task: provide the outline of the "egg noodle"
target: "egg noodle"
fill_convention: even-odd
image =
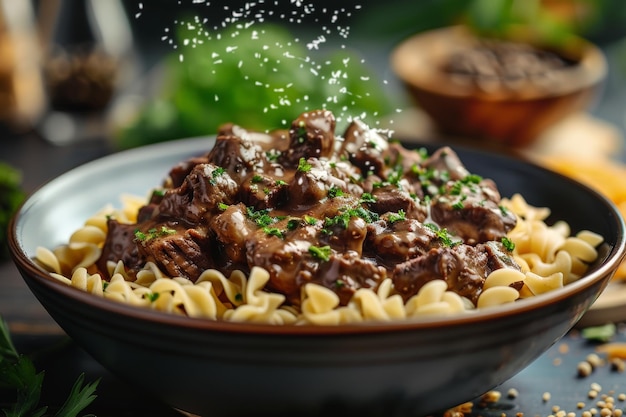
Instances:
[[[135,223],[138,210],[146,200],[136,196],[123,195],[121,208],[106,207],[87,220],[82,227],[74,232],[67,243],[52,250],[41,247],[37,248],[35,261],[55,278],[64,283],[100,297],[132,305],[174,314],[215,320],[256,322],[273,324],[324,325],[335,325],[368,321],[391,321],[426,316],[459,314],[512,302],[557,289],[580,278],[598,256],[597,247],[604,241],[601,235],[588,231],[582,231],[573,236],[568,223],[561,221],[549,226],[545,221],[550,212],[548,208],[530,206],[521,195],[517,194],[508,199],[502,199],[502,205],[517,215],[518,223],[507,235],[514,243],[513,257],[521,267],[520,271],[508,268],[497,269],[487,276],[476,308],[470,301],[447,289],[446,281],[439,279],[431,280],[406,302],[394,290],[391,279],[385,279],[376,290],[361,288],[356,291],[347,305],[343,306],[334,292],[318,284],[308,283],[303,288],[300,309],[285,304],[285,295],[263,290],[270,274],[262,268],[253,267],[248,276],[239,270],[227,276],[214,269],[206,270],[195,283],[185,278],[167,276],[149,261],[132,279],[127,275],[122,262],[109,262],[110,281],[105,281],[96,271],[95,262],[99,258],[107,233],[107,218],[112,215],[120,222]],[[509,284],[520,282],[524,283],[519,291]]]
[[[540,162],[549,168],[572,178],[596,190],[608,198],[615,204],[622,215],[626,218],[626,181],[622,180],[626,177],[626,167],[622,163],[604,158],[587,159],[572,157],[562,157],[548,156],[540,159]],[[614,280],[622,281],[626,281],[626,262],[623,262],[614,275]]]

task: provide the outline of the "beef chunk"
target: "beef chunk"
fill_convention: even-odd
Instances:
[[[463,164],[456,153],[449,147],[445,146],[438,149],[422,164],[423,168],[439,172],[446,173],[444,178],[456,181],[457,180],[461,180],[469,175],[470,173]]]
[[[246,257],[246,241],[251,234],[256,230],[254,223],[248,218],[246,207],[242,204],[236,204],[228,207],[221,213],[212,218],[210,222],[210,229],[214,233],[220,249],[220,259],[225,265],[236,264],[246,265]]]
[[[265,152],[260,146],[251,140],[246,140],[238,136],[232,135],[219,135],[214,146],[207,156],[209,162],[217,167],[223,168],[235,181],[239,182],[250,174],[256,172],[262,171],[268,162]]]
[[[394,185],[388,184],[373,188],[371,193],[374,201],[368,202],[368,207],[373,211],[380,214],[391,212],[398,212],[403,211],[408,217],[422,220],[426,217],[426,213],[424,207],[420,205],[412,195],[412,193],[406,191],[401,187]]]
[[[297,167],[300,159],[319,158],[328,158],[333,154],[335,139],[334,134],[336,122],[334,116],[330,111],[324,110],[318,110],[301,114],[298,118],[293,121],[289,131],[290,139],[290,145],[288,150],[282,153],[279,159],[280,163],[288,167],[293,168]]]
[[[400,264],[395,267],[392,273],[392,277],[396,290],[402,295],[405,300],[416,294],[423,285],[432,280],[439,279],[446,281],[448,289],[476,303],[481,293],[485,278],[494,270],[503,267],[518,268],[510,256],[508,256],[503,248],[498,248],[493,245],[485,245],[481,244],[474,246],[461,244],[453,247],[443,246],[433,248],[421,256]]]
[[[439,227],[447,229],[450,233],[470,244],[494,240],[499,242],[515,225],[517,220],[514,214],[499,207],[500,197],[490,181],[476,178],[471,181],[462,180],[450,181],[446,184],[445,191],[432,199],[431,212],[432,219]]]
[[[433,230],[425,226],[415,219],[408,219],[400,221],[390,222],[382,219],[368,225],[368,232],[365,244],[365,253],[369,256],[378,258],[382,263],[392,267],[398,262],[402,262],[422,255],[433,247],[440,245]]]
[[[96,264],[99,270],[106,277],[108,277],[107,262],[111,261],[116,263],[121,260],[129,271],[133,271],[140,269],[145,262],[142,256],[140,256],[135,243],[135,231],[137,227],[135,224],[126,224],[120,223],[112,217],[107,220],[108,232],[103,247],[102,252]]]
[[[360,168],[364,175],[370,175],[372,174],[381,175],[385,167],[384,153],[388,146],[387,139],[374,130],[369,128],[366,124],[359,120],[354,120],[348,127],[344,135],[344,140],[338,154],[349,159],[351,163]]]
[[[173,188],[181,186],[183,182],[195,166],[199,164],[203,164],[208,162],[207,156],[202,156],[198,157],[191,158],[176,165],[170,170],[168,178],[165,183],[166,188]]]
[[[281,179],[265,174],[254,174],[247,177],[242,183],[240,187],[240,200],[258,210],[263,209],[280,207],[286,204],[288,199],[288,183]]]
[[[320,237],[320,245],[324,246],[327,245],[337,252],[351,252],[360,256],[363,251],[363,246],[368,230],[367,223],[363,218],[357,217],[346,217],[344,221],[335,222],[331,225],[325,225],[324,231]]]
[[[308,253],[308,249],[315,241],[320,226],[310,225],[298,228],[287,236],[277,236],[276,234],[268,233],[269,229],[260,228],[246,240],[246,252],[249,265],[259,266],[269,271],[270,277],[267,287],[271,290],[283,293],[292,304],[299,305],[300,301],[300,287],[301,283],[310,279],[319,263]],[[285,230],[284,224],[276,224],[272,230]]]
[[[195,166],[185,179],[180,187],[167,191],[159,205],[158,215],[183,220],[191,225],[201,223],[206,214],[219,212],[219,203],[232,204],[238,191],[238,184],[223,169],[212,164],[200,164]]]
[[[183,277],[195,281],[203,271],[215,267],[211,256],[212,250],[211,242],[205,230],[199,229],[181,229],[180,225],[169,223],[146,225],[139,229],[143,236],[139,241],[137,246],[140,256],[147,261],[152,261],[163,271],[172,277]]]
[[[313,282],[323,286],[335,292],[339,297],[341,305],[347,305],[351,298],[358,289],[363,288],[376,288],[382,280],[386,278],[386,270],[382,267],[371,261],[361,258],[358,253],[351,251],[340,253],[333,253],[327,261],[320,262],[318,268],[309,276],[307,281],[301,281],[300,286],[308,282]]]

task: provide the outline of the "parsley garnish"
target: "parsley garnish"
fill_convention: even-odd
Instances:
[[[254,207],[246,207],[246,213],[249,219],[253,220],[259,227],[265,227],[275,223],[278,219],[269,215],[269,209],[255,210]]]
[[[307,161],[304,157],[300,157],[298,165],[297,170],[301,172],[308,172],[312,169],[312,165],[309,163]]]
[[[264,233],[265,233],[269,236],[275,236],[281,239],[285,238],[284,237],[283,231],[281,229],[274,227],[264,226],[263,229]]]
[[[445,228],[441,229],[436,225],[432,223],[425,223],[424,225],[433,231],[444,246],[451,247],[455,246],[461,243],[460,241],[453,241],[449,233]]]
[[[12,404],[11,408],[1,409],[3,415],[14,417],[46,416],[47,407],[39,405],[44,376],[44,372],[37,373],[35,366],[31,359],[18,353],[11,339],[7,323],[0,318],[0,384],[3,388],[14,389],[16,393],[16,401]],[[76,381],[62,407],[53,416],[58,417],[75,417],[81,411],[91,404],[96,397],[95,392],[100,380],[84,385],[84,374],[81,374]]]
[[[295,230],[300,224],[300,219],[295,218],[293,219],[289,219],[287,223],[287,229],[291,231],[291,230]]]
[[[225,211],[229,206],[229,205],[222,202],[219,202],[218,205],[218,209],[222,211]]]
[[[225,169],[222,167],[216,167],[213,171],[211,175],[212,178],[211,179],[209,182],[213,185],[217,184],[215,180],[225,172]]]
[[[467,198],[467,194],[466,196],[465,194],[461,196],[458,201],[453,204],[452,203],[452,208],[456,210],[460,210],[464,208],[464,202]]]
[[[330,218],[326,217],[324,224],[325,229],[323,231],[329,234],[328,228],[335,226],[339,226],[344,229],[348,229],[349,222],[352,217],[356,217],[361,218],[367,222],[367,223],[371,223],[379,219],[379,215],[376,213],[359,206],[355,208],[343,208],[338,215]]]
[[[176,230],[168,228],[162,224],[161,228],[151,228],[145,233],[138,229],[134,233],[136,241],[143,242],[159,237],[175,234]]]
[[[332,198],[339,197],[344,195],[344,191],[340,188],[333,185],[334,186],[331,186],[327,193],[330,198]]]
[[[371,194],[372,193],[363,193],[360,198],[359,201],[361,203],[374,203],[377,201],[376,197]]]
[[[331,249],[330,246],[326,246],[320,247],[312,245],[310,246],[309,247],[308,252],[314,257],[322,261],[328,261],[330,258],[331,253]]]
[[[145,295],[148,300],[152,303],[156,301],[159,297],[160,295],[161,294],[157,292],[155,293],[149,293]]]
[[[263,181],[263,177],[261,175],[257,174],[256,174],[252,177],[251,182],[254,183],[258,183]]]
[[[307,224],[311,225],[315,225],[317,223],[317,219],[316,218],[309,215],[304,215],[304,220]]]
[[[406,213],[402,209],[395,213],[390,213],[388,219],[388,220],[390,223],[394,223],[400,221],[406,220]]]
[[[266,151],[266,155],[267,159],[271,162],[276,162],[281,154],[281,152],[277,150],[272,150]]]
[[[515,243],[509,238],[505,236],[506,237],[502,237],[501,241],[503,245],[507,251],[512,252],[515,248]]]

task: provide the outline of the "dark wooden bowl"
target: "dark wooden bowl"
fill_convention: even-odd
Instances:
[[[477,44],[478,38],[462,27],[454,26],[421,33],[406,39],[393,50],[391,61],[393,69],[416,104],[431,117],[438,130],[444,135],[492,141],[517,147],[529,144],[545,130],[571,113],[585,109],[592,103],[608,71],[604,54],[594,45],[578,37],[573,37],[554,53],[577,63],[553,73],[551,78],[538,84],[529,82],[521,88],[513,90],[502,88],[488,91],[478,88],[474,84],[460,83],[441,69],[447,59],[454,53]]]

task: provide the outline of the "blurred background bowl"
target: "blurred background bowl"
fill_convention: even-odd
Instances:
[[[598,260],[583,278],[558,290],[510,304],[463,315],[408,321],[342,326],[275,326],[205,320],[165,314],[108,300],[60,283],[41,270],[32,260],[38,246],[52,248],[67,241],[72,232],[100,208],[118,200],[121,193],[144,195],[178,162],[211,149],[213,138],[167,142],[117,153],[78,167],[51,181],[30,196],[13,219],[8,236],[14,262],[32,292],[68,335],[106,368],[138,391],[146,391],[173,407],[204,416],[298,415],[421,416],[454,406],[477,397],[515,375],[541,355],[572,328],[608,284],[626,251],[625,224],[613,205],[597,193],[565,177],[519,159],[478,150],[456,148],[469,171],[496,180],[504,196],[520,192],[532,204],[552,208],[551,220],[560,219],[568,222],[574,231],[588,228],[606,237]]]
[[[486,39],[474,35],[466,26],[452,26],[419,33],[406,39],[395,48],[392,54],[392,68],[412,99],[432,120],[437,130],[443,135],[480,140],[519,147],[531,144],[542,132],[567,116],[591,106],[607,74],[607,66],[603,52],[593,44],[572,34],[558,49],[550,50],[573,64],[531,81],[522,81],[513,88],[496,83],[479,85],[443,70],[452,56],[471,50]],[[524,39],[520,38],[514,42],[521,43]]]

